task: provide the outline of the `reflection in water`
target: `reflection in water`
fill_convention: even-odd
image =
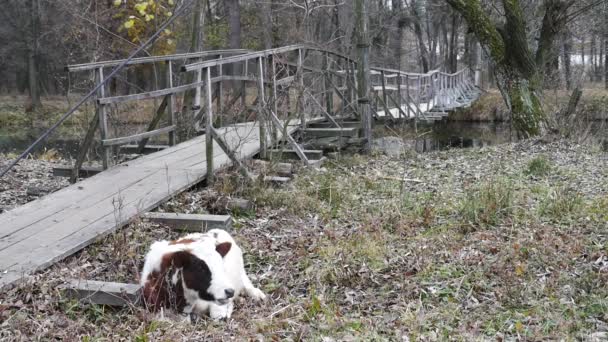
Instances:
[[[455,148],[459,148],[482,147],[515,141],[516,137],[512,133],[509,123],[449,122],[437,122],[436,124],[419,127],[419,132],[429,131],[429,133],[417,140],[416,147],[417,152],[425,152]]]
[[[19,129],[18,133],[14,128],[8,129],[0,128],[0,153],[11,153],[20,154],[26,149],[41,135],[46,131],[39,129]],[[54,149],[63,157],[67,159],[73,158],[77,155],[82,138],[77,136],[63,136],[59,133],[53,133],[46,141],[42,142],[34,154],[36,154],[42,151]],[[145,127],[141,125],[123,125],[122,131],[115,133],[118,137],[144,131]],[[101,159],[101,148],[97,137],[93,143],[93,152],[90,157],[94,159]],[[150,144],[167,144],[166,137],[165,136],[154,137],[150,140]]]

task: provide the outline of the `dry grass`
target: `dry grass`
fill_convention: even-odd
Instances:
[[[256,212],[237,215],[234,235],[246,252],[246,269],[271,298],[266,304],[239,303],[230,322],[215,323],[203,320],[193,326],[173,321],[159,321],[156,316],[138,308],[120,310],[81,304],[65,299],[56,287],[67,277],[136,282],[146,249],[153,240],[176,237],[177,232],[145,222],[138,222],[31,279],[24,287],[0,295],[0,336],[5,340],[25,338],[48,340],[56,338],[89,340],[289,340],[457,340],[533,340],[586,339],[608,333],[608,242],[605,232],[608,227],[608,156],[597,148],[564,143],[530,145],[526,143],[470,150],[439,152],[396,159],[383,156],[344,158],[319,170],[300,170],[293,183],[275,189],[261,183],[247,185],[227,173],[213,190],[195,190],[176,197],[164,207],[187,212],[209,210],[220,196],[245,196],[257,204]],[[529,164],[540,156],[551,161],[552,168],[540,178],[529,174]],[[471,230],[471,215],[466,208],[471,200],[474,212],[492,218],[477,222]],[[576,196],[562,189],[577,188]],[[402,183],[401,178],[422,180]]]
[[[485,94],[469,108],[458,110],[450,113],[449,119],[456,121],[504,121],[509,120],[509,113],[499,91],[495,89],[491,89]],[[596,87],[592,88],[584,88],[582,97],[577,110],[577,117],[591,120],[604,120],[608,119],[608,91],[601,88]],[[547,113],[554,114],[560,112],[567,106],[571,92],[561,89],[556,90],[548,90],[544,92],[544,102]]]

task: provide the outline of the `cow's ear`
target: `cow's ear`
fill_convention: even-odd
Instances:
[[[223,257],[225,257],[230,250],[232,245],[230,242],[223,242],[225,243],[218,244],[216,247],[216,251]]]

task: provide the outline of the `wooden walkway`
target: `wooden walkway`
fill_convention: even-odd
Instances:
[[[174,195],[203,180],[206,176],[205,135],[155,153],[121,164],[88,179],[15,209],[0,215],[0,288],[16,283],[27,275],[44,268],[72,254],[104,236],[127,224],[132,219],[154,208]],[[256,123],[244,123],[217,130],[239,158],[250,158],[260,151],[259,128]],[[219,169],[232,163],[228,157],[217,144],[214,148],[214,168]],[[297,130],[298,126],[294,124],[287,129],[290,134]]]

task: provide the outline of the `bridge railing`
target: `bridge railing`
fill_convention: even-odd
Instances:
[[[254,111],[253,118],[258,121],[261,132],[260,137],[267,137],[270,131],[275,138],[278,131],[286,128],[282,122],[294,113],[299,113],[299,124],[304,128],[309,118],[322,116],[340,126],[333,116],[348,115],[356,111],[355,63],[346,56],[311,46],[294,45],[286,47],[258,52],[243,50],[223,50],[186,54],[137,58],[128,63],[129,68],[144,64],[161,64],[164,71],[162,86],[155,90],[121,94],[115,90],[111,94],[107,86],[101,88],[95,101],[96,111],[74,166],[74,180],[92,143],[96,130],[100,132],[103,168],[112,166],[115,147],[138,142],[137,150],[142,153],[150,138],[167,134],[170,146],[176,143],[176,113],[180,112],[176,95],[190,91],[194,93],[191,116],[196,130],[210,132],[206,135],[225,147],[220,137],[214,137],[215,124],[242,122],[252,118],[246,114]],[[145,131],[124,136],[112,136],[108,120],[110,110],[121,104],[159,98],[163,98],[154,116]],[[104,78],[104,69],[118,65],[123,61],[105,61],[67,66],[69,72],[93,71],[97,83]],[[240,97],[241,110],[237,114],[229,113]],[[227,83],[233,85],[230,101],[224,88]],[[267,139],[261,139],[262,155],[267,151]],[[248,93],[254,93],[255,99],[252,104]],[[161,120],[167,121],[165,127],[159,127]],[[300,150],[295,142],[291,142],[293,149]],[[184,83],[182,75],[189,76]],[[336,93],[339,100],[333,101]],[[334,106],[339,106],[338,110],[334,110]]]
[[[336,118],[342,114],[348,115],[356,112],[355,99],[356,90],[354,72],[356,68],[355,63],[348,57],[338,53],[306,45],[299,44],[284,47],[184,65],[181,71],[195,73],[198,78],[204,78],[209,84],[212,75],[217,74],[224,68],[245,71],[238,78],[234,73],[228,80],[255,82],[257,98],[252,102],[256,105],[254,109],[257,123],[261,157],[266,157],[269,145],[277,142],[278,132],[284,133],[292,120],[297,120],[299,126],[304,128],[309,120],[320,116],[329,121],[336,127],[341,128]],[[207,134],[206,141],[208,179],[212,179],[213,161],[213,146],[214,140],[229,156],[225,146],[229,146],[217,132],[214,119],[217,113],[211,102],[211,89],[205,86],[205,125]],[[305,164],[309,161],[301,146],[288,134],[280,134]],[[247,86],[242,86],[243,91],[247,90]],[[233,162],[238,164],[238,160],[233,158]],[[337,93],[338,101],[333,98]],[[336,111],[336,105],[341,106]]]
[[[99,128],[103,153],[102,158],[104,169],[112,165],[114,147],[136,142],[138,151],[142,153],[150,138],[166,134],[170,145],[176,144],[177,113],[187,116],[183,109],[189,113],[191,120],[187,125],[199,133],[206,132],[206,142],[208,179],[213,180],[214,141],[238,166],[242,167],[234,151],[235,147],[225,141],[218,130],[219,126],[254,121],[259,140],[261,157],[266,157],[270,145],[277,144],[279,134],[305,163],[310,162],[299,144],[285,131],[296,121],[299,127],[306,128],[308,122],[319,117],[329,121],[336,129],[341,129],[340,118],[357,116],[357,63],[346,55],[314,46],[298,44],[279,48],[253,52],[245,50],[222,50],[176,55],[136,58],[127,65],[132,67],[143,64],[162,64],[164,73],[162,86],[153,90],[122,94],[117,92],[109,93],[105,87],[100,88],[96,101],[96,115],[90,126],[74,166],[74,179],[92,142],[95,131]],[[370,77],[376,118],[427,120],[435,119],[446,111],[462,105],[473,97],[476,90],[473,86],[470,71],[465,69],[451,75],[437,70],[426,73],[413,73],[384,68],[372,68]],[[108,127],[108,109],[119,104],[158,98],[163,98],[145,131],[125,136],[111,136]],[[97,82],[104,78],[104,69],[120,64],[123,61],[106,61],[67,66],[69,72],[94,71]],[[192,107],[179,106],[176,94],[192,93]],[[159,127],[163,119],[167,122],[164,127]]]
[[[390,120],[405,119],[423,120],[428,121],[439,119],[446,115],[445,112],[458,107],[465,106],[478,97],[478,91],[473,84],[474,80],[470,69],[464,69],[452,74],[434,70],[427,73],[412,73],[399,70],[383,68],[372,68],[372,88],[375,100],[376,118],[386,118]]]
[[[95,132],[99,129],[101,143],[103,168],[107,169],[113,163],[112,151],[115,146],[119,146],[135,142],[139,143],[138,150],[143,151],[150,138],[161,135],[168,134],[169,146],[176,143],[175,133],[176,127],[176,95],[196,88],[196,84],[192,83],[174,87],[175,76],[174,69],[175,64],[183,64],[190,60],[198,60],[208,58],[220,58],[225,55],[243,54],[249,51],[240,49],[238,50],[220,50],[191,53],[135,58],[128,63],[127,68],[145,64],[162,65],[165,71],[163,89],[127,94],[111,94],[107,86],[101,87],[95,100],[95,116],[92,121],[77,156],[72,177],[73,182],[78,177],[78,173],[94,138]],[[163,99],[149,125],[146,131],[131,135],[110,137],[109,116],[109,108],[118,104],[148,99],[153,99],[163,97]],[[121,64],[124,60],[112,60],[71,65],[65,67],[68,72],[82,72],[89,71],[94,73],[94,82],[99,83],[104,79],[104,72],[108,69]],[[166,127],[157,128],[164,116],[167,123]],[[201,97],[195,95],[195,99]]]

